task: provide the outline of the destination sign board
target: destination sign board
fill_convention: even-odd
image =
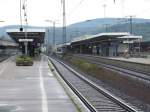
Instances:
[[[19,42],[33,42],[33,39],[19,39]]]

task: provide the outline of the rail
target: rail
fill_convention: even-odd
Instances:
[[[118,105],[125,110],[131,112],[136,112],[136,110],[127,104],[123,102],[123,101],[109,93],[108,91],[103,88],[98,86],[94,83],[92,82],[88,79],[84,77],[80,74],[64,63],[59,60],[55,60],[58,62],[62,65],[68,70],[79,78],[83,81],[85,82],[90,86],[100,93],[104,95],[106,97],[112,101],[116,104]],[[68,84],[71,88],[80,98],[88,108],[92,111],[90,112],[96,112],[96,110],[94,109],[90,109],[91,108],[93,108],[93,106],[91,107],[89,107],[88,103],[89,104],[89,103],[73,85],[64,77],[55,64],[52,60],[54,59],[50,58],[51,62],[52,62],[56,69],[64,80],[65,80],[66,84],[67,82]],[[76,89],[77,91],[77,92],[75,91]],[[91,103],[90,105],[91,106]]]

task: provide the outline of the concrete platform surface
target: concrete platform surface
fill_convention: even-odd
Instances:
[[[53,75],[49,69],[47,61],[47,59],[45,56],[41,56],[41,59],[36,59],[33,66],[16,66],[15,63],[15,56],[10,59],[4,62],[0,63],[0,112],[78,112],[77,108],[76,107],[72,102],[62,87],[57,80]]]
[[[150,58],[130,58],[116,57],[112,57],[114,58],[110,58],[108,59],[120,60],[124,61],[133,62],[144,64],[149,64],[150,66]]]

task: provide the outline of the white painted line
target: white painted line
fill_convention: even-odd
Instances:
[[[39,69],[39,73],[40,79],[39,77],[40,81],[40,85],[42,97],[42,112],[48,112],[48,104],[46,92],[44,85],[44,80],[42,74],[42,62],[41,60]]]

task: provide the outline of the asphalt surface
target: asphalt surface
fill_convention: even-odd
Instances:
[[[62,87],[53,75],[49,69],[47,61],[47,57],[41,56],[41,58],[37,58],[33,66],[16,66],[15,63],[15,57],[13,57],[1,63],[0,64],[0,112],[77,112],[76,108]]]

